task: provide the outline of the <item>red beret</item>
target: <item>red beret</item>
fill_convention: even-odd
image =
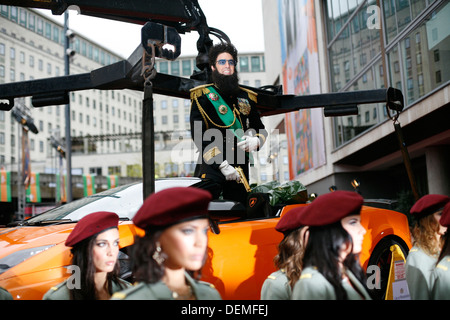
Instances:
[[[211,193],[205,190],[193,187],[172,187],[152,194],[146,199],[141,207],[133,218],[134,224],[143,229],[150,227],[159,227],[166,226],[192,218],[208,215],[208,207],[209,203],[212,199]]]
[[[441,221],[439,221],[442,226],[450,226],[450,202],[448,202],[445,206],[442,213],[440,220]]]
[[[422,217],[427,215],[432,214],[441,209],[450,201],[450,197],[443,195],[433,194],[429,194],[422,197],[411,207],[410,212],[413,215],[417,217]]]
[[[292,231],[302,226],[303,226],[299,221],[300,213],[307,207],[303,206],[299,206],[292,209],[284,214],[280,219],[275,227],[275,228],[278,232],[285,233]]]
[[[119,217],[116,213],[110,212],[100,211],[102,212],[96,212],[89,214],[78,221],[78,222],[66,240],[65,245],[71,247],[83,240],[99,233],[109,228],[116,227],[118,226]]]
[[[307,226],[321,226],[334,223],[351,214],[359,214],[364,200],[363,200],[362,196],[355,192],[347,191],[336,191],[325,194],[318,197],[300,213],[299,222],[300,223]]]

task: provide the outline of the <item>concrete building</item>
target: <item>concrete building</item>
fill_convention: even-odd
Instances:
[[[377,1],[323,0],[296,1],[292,0],[263,0],[263,8],[267,66],[267,79],[270,84],[283,84],[286,91],[297,81],[307,85],[292,93],[301,94],[339,92],[395,87],[403,91],[405,107],[396,120],[401,126],[405,144],[408,150],[417,193],[421,195],[428,193],[450,194],[450,83],[450,67],[447,62],[449,57],[450,34],[447,22],[450,15],[450,2],[433,0],[380,1],[381,8],[377,6]],[[393,114],[388,113],[384,104],[359,105],[359,114],[332,118],[321,117],[313,119],[312,127],[323,127],[319,141],[323,147],[315,151],[324,157],[317,164],[305,170],[291,173],[291,177],[299,180],[307,186],[309,192],[326,193],[331,185],[343,190],[352,190],[350,183],[353,179],[359,180],[361,194],[367,198],[398,199],[412,190],[394,126]],[[304,149],[296,153],[291,161],[301,160]],[[286,125],[287,117],[279,116],[279,126]],[[288,72],[292,71],[301,70],[293,79]]]

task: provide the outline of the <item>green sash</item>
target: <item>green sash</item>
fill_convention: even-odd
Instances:
[[[239,120],[238,121],[237,117],[235,122],[235,116],[232,110],[214,88],[213,86],[208,87],[210,93],[206,95],[210,101],[213,105],[218,115],[221,120],[226,126],[230,126],[234,120],[234,124],[229,128],[235,135],[240,141],[243,133],[242,126]],[[227,108],[227,112],[225,114],[221,113],[219,109],[223,104]],[[212,99],[211,94],[212,93],[216,99]],[[236,130],[238,130],[239,134],[236,133]]]
[[[225,125],[230,127],[229,128],[233,134],[237,137],[238,141],[242,141],[243,131],[242,126],[236,115],[236,121],[235,121],[235,116],[232,110],[223,99],[220,95],[215,89],[214,86],[209,86],[208,88],[210,92],[206,95],[214,107],[218,115],[221,120]],[[219,109],[222,105],[226,106],[228,112],[222,114]],[[249,157],[251,164],[253,164],[253,156],[250,152],[245,152],[246,156]],[[211,92],[213,95],[216,99],[212,99]],[[230,125],[234,122],[235,123],[231,126]]]

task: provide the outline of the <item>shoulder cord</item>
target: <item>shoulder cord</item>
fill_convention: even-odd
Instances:
[[[198,100],[196,95],[193,97],[196,102],[198,108],[204,120],[208,130],[208,127],[209,129],[208,122],[205,120],[207,119],[215,126],[221,128],[229,128],[234,125],[234,124],[236,121],[236,112],[239,117],[239,120],[242,124],[239,111],[235,108],[233,108],[233,112],[234,118],[233,122],[229,125],[219,125],[212,121],[211,119],[201,106]]]

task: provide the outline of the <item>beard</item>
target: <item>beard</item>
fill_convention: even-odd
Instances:
[[[224,95],[229,96],[236,96],[239,92],[240,91],[238,82],[239,80],[236,70],[232,75],[225,75],[218,73],[217,69],[212,71],[212,79],[214,83],[220,90]]]

